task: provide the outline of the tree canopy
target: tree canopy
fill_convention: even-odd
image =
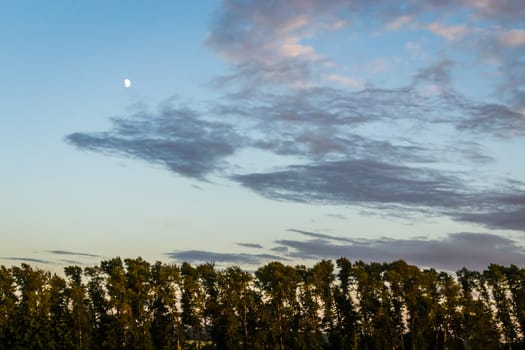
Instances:
[[[309,267],[303,265],[291,266],[275,261],[260,267],[252,273],[235,266],[219,269],[212,263],[195,265],[185,262],[180,265],[157,262],[152,264],[140,258],[123,260],[117,257],[89,267],[67,266],[62,276],[25,264],[11,267],[0,266],[0,349],[240,349],[347,349],[351,350],[396,349],[402,350],[475,349],[525,349],[525,268],[490,264],[483,272],[460,269],[455,276],[432,269],[422,269],[400,260],[388,263],[353,261],[343,257],[335,261],[323,260]]]

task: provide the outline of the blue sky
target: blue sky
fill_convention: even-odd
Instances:
[[[449,3],[432,1],[296,0],[280,2],[230,0],[193,3],[129,1],[51,2],[7,1],[0,3],[0,96],[2,180],[0,184],[0,264],[8,265],[28,261],[56,270],[73,263],[90,265],[108,257],[121,256],[180,262],[214,261],[220,266],[236,264],[249,268],[276,259],[293,265],[346,255],[351,259],[386,261],[402,258],[413,264],[451,270],[467,267],[481,269],[491,262],[522,265],[525,260],[525,169],[522,153],[525,148],[525,6],[519,1],[463,0]],[[127,89],[122,83],[127,77],[133,84]]]

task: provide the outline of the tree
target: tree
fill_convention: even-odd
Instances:
[[[381,264],[373,262],[369,264],[359,261],[353,264],[351,271],[351,275],[355,282],[356,286],[355,290],[356,296],[359,301],[358,306],[358,310],[360,322],[359,335],[361,349],[372,349],[387,348],[388,345],[383,343],[391,339],[387,334],[391,331],[384,327],[389,326],[385,319],[386,315],[385,310],[385,286],[382,280],[383,268]]]
[[[188,263],[184,262],[181,266],[182,288],[181,297],[182,317],[182,321],[185,333],[185,338],[194,341],[197,349],[199,348],[203,333],[204,305],[204,293],[199,282],[198,270]]]
[[[93,349],[103,349],[108,346],[107,338],[110,338],[114,335],[111,334],[111,321],[109,313],[110,305],[108,298],[106,297],[105,284],[105,280],[102,269],[98,266],[84,268],[84,273],[88,280],[87,287],[89,321],[91,327],[91,331],[93,338],[91,345]]]
[[[64,272],[67,278],[65,294],[67,299],[67,311],[69,315],[69,325],[71,333],[71,348],[81,350],[90,349],[91,345],[92,330],[89,318],[89,301],[87,298],[86,288],[82,281],[82,269],[78,266],[69,266],[64,269]]]
[[[11,270],[2,265],[0,267],[0,349],[2,350],[13,349],[16,341],[16,328],[14,316],[15,316],[17,308],[18,299],[15,293],[16,289],[15,279]]]
[[[213,336],[218,349],[252,349],[255,347],[254,340],[256,331],[256,327],[250,327],[250,320],[254,315],[254,304],[253,293],[250,289],[250,284],[252,280],[252,276],[235,265],[227,268],[219,273],[217,277],[217,283],[218,293],[216,315],[217,319],[214,329]]]
[[[184,335],[182,323],[177,306],[178,300],[177,295],[179,291],[178,287],[180,279],[179,268],[175,265],[165,265],[158,261],[151,266],[151,284],[153,299],[150,307],[150,311],[152,319],[151,324],[151,335],[154,349],[176,349],[180,350],[184,341]]]
[[[518,317],[513,313],[512,301],[508,282],[506,278],[504,267],[496,264],[490,264],[487,270],[483,271],[483,276],[491,288],[493,300],[495,301],[496,307],[496,319],[502,330],[505,343],[512,349],[512,345],[517,341],[519,331],[513,321]]]
[[[203,308],[202,316],[203,332],[204,330],[203,338],[212,340],[212,346],[215,346],[215,340],[221,336],[220,313],[218,282],[218,275],[213,263],[207,263],[196,266],[196,269],[200,285],[202,286]]]
[[[465,350],[471,350],[483,348],[488,350],[493,349],[499,349],[499,333],[492,317],[491,307],[488,303],[489,299],[488,295],[485,290],[483,281],[479,272],[463,268],[456,273],[461,289],[461,297],[460,301],[461,307],[461,320],[455,332],[463,342]]]
[[[281,350],[287,348],[292,339],[289,335],[293,319],[293,311],[295,307],[296,299],[296,293],[298,281],[295,269],[290,266],[286,266],[279,262],[271,262],[255,271],[256,284],[263,293],[263,300],[267,299],[265,316],[268,322],[266,324],[269,331],[269,346]]]
[[[323,316],[322,321],[322,331],[326,333],[333,328],[334,322],[334,310],[332,290],[332,286],[335,279],[333,263],[329,260],[322,260],[314,265],[312,269],[312,281],[315,288],[315,292],[318,299],[322,305],[322,312]]]
[[[346,257],[342,257],[335,261],[339,270],[337,277],[339,285],[334,288],[335,318],[336,316],[335,324],[329,335],[329,341],[332,349],[342,349],[357,350],[359,342],[359,334],[358,325],[359,319],[352,299],[353,285],[351,280],[352,268],[351,262]]]
[[[106,333],[106,338],[104,339],[103,346],[109,349],[125,349],[129,348],[130,340],[130,329],[132,321],[131,314],[131,306],[128,299],[126,274],[122,260],[119,257],[108,260],[102,261],[100,266],[105,275],[105,287],[107,291],[108,304],[107,315],[109,324],[107,325],[109,332]]]
[[[325,343],[322,330],[322,306],[318,297],[315,284],[314,270],[302,265],[295,267],[298,280],[298,301],[295,305],[295,309],[293,312],[293,320],[292,333],[293,341],[296,349],[321,349]]]
[[[125,259],[126,275],[126,297],[129,313],[127,326],[129,333],[128,348],[133,349],[146,350],[153,349],[153,344],[150,331],[151,324],[150,309],[152,294],[150,279],[150,264],[139,257],[136,259]]]
[[[525,343],[525,274],[525,269],[521,267],[521,269],[514,265],[510,265],[508,268],[504,268],[504,273],[508,282],[511,295],[512,299],[512,306],[515,311],[515,316],[518,323],[520,327],[521,335],[520,342]]]
[[[47,282],[50,277],[50,273],[39,269],[34,269],[27,264],[23,263],[20,267],[13,267],[12,272],[18,288],[17,292],[20,296],[20,300],[14,318],[16,333],[15,348],[32,349],[54,349],[50,321],[48,317],[50,311],[49,296],[46,286]]]

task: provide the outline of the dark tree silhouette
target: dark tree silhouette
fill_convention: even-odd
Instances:
[[[140,258],[123,260],[117,257],[91,267],[67,266],[63,277],[23,264],[9,268],[0,265],[0,349],[142,349],[222,349],[243,350],[252,349],[345,350],[386,349],[401,350],[426,349],[431,350],[524,349],[525,305],[525,268],[490,264],[483,272],[460,269],[455,276],[432,269],[420,269],[401,260],[388,263],[353,261],[343,257],[335,261],[323,260],[310,267],[300,265],[295,267],[273,262],[263,265],[252,274],[236,266],[218,270],[212,262],[194,266],[186,262],[179,266],[158,262],[151,264]]]

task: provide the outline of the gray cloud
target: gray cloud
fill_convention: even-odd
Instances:
[[[272,248],[269,250],[280,253],[284,253],[288,251],[288,247],[284,246],[277,246]]]
[[[373,204],[395,204],[411,206],[438,207],[464,205],[465,198],[458,194],[464,188],[460,179],[450,175],[445,175],[433,169],[415,168],[363,159],[349,160],[319,163],[312,165],[291,166],[284,170],[270,173],[257,173],[235,176],[233,179],[267,197],[274,199],[283,199],[300,202],[316,202],[338,204],[350,204],[354,203]]]
[[[335,241],[345,242],[352,243],[357,243],[357,241],[356,240],[344,237],[329,235],[321,233],[305,231],[296,229],[290,229],[287,231],[298,233],[305,236],[321,239],[325,239]]]
[[[45,260],[35,258],[19,257],[0,257],[0,259],[14,261],[30,262],[37,263],[46,264],[50,264],[50,262]]]
[[[511,187],[497,193],[481,196],[477,199],[473,198],[473,201],[477,200],[478,210],[467,212],[463,211],[449,212],[449,215],[459,220],[478,223],[494,229],[502,228],[507,229],[525,231],[525,191],[519,188]]]
[[[347,244],[340,244],[341,239],[319,238],[306,241],[294,240],[279,240],[275,242],[291,249],[287,255],[292,258],[313,259],[334,259],[344,255],[353,260],[376,261],[393,261],[399,259],[403,259],[412,264],[454,271],[463,267],[480,270],[485,269],[491,262],[505,265],[516,264],[521,265],[525,258],[525,250],[514,241],[497,235],[484,233],[472,233],[464,232],[451,234],[443,238],[437,239],[425,239],[421,238],[407,239],[392,239],[388,238],[372,239],[359,239]]]
[[[269,254],[257,254],[235,253],[221,253],[198,250],[190,250],[186,251],[177,251],[166,253],[168,257],[177,261],[196,262],[214,262],[238,264],[257,265],[267,261],[277,260],[279,261],[288,260],[285,258],[280,256]]]
[[[85,263],[75,260],[65,259],[61,259],[60,261],[66,264],[73,265],[80,265],[80,266],[85,264]]]
[[[427,215],[447,215],[457,220],[471,222],[493,228],[519,230],[525,230],[525,191],[519,184],[490,191],[481,191],[469,186],[462,177],[427,168],[396,165],[362,159],[319,163],[312,165],[290,166],[280,171],[233,176],[234,180],[270,199],[309,203],[316,203],[346,205],[354,205],[386,210],[393,215],[409,212],[421,213]]]
[[[262,249],[263,247],[262,245],[255,243],[237,243],[238,246],[246,247],[247,248],[251,248]]]
[[[100,257],[99,255],[86,253],[76,252],[60,250],[50,250],[49,253],[59,255],[69,255],[85,257],[91,257],[96,258]]]
[[[232,154],[241,141],[240,137],[235,133],[230,125],[217,122],[206,121],[199,118],[196,112],[185,109],[166,108],[157,114],[139,113],[126,118],[114,118],[112,131],[100,133],[74,133],[67,136],[66,140],[81,149],[136,158],[164,165],[174,172],[184,176],[202,179],[208,174],[224,165],[221,161],[227,156]]]

